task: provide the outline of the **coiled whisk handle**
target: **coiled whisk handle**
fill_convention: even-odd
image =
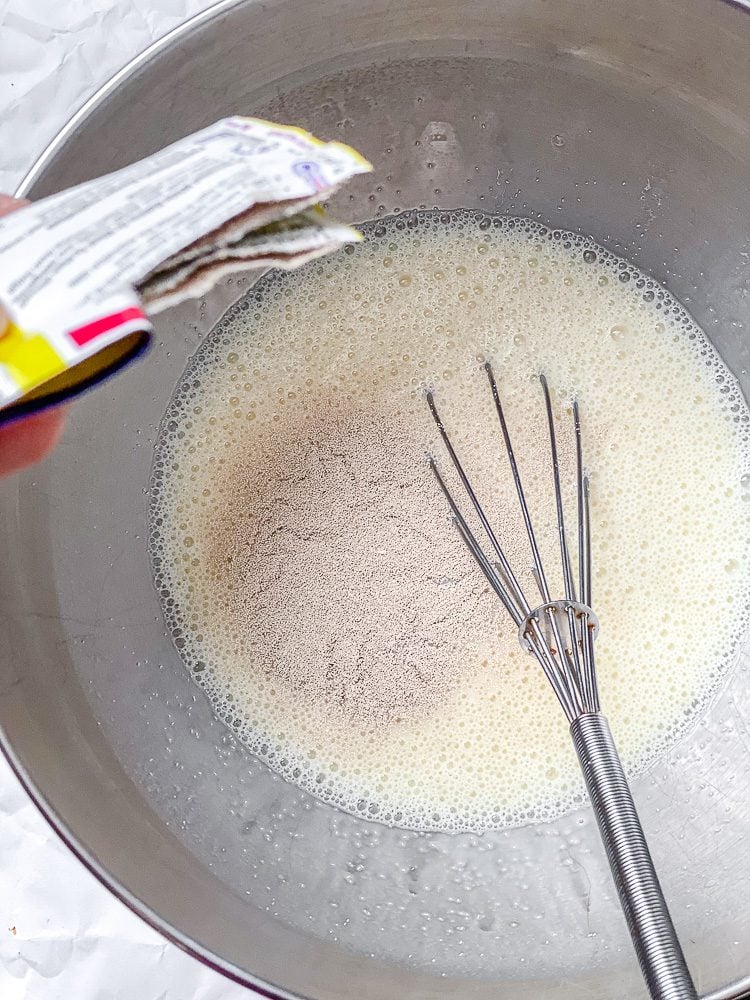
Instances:
[[[570,729],[621,904],[645,981],[654,1000],[697,1000],[698,995],[687,966],[652,860],[623,768],[606,718],[600,713],[586,713],[572,721]]]

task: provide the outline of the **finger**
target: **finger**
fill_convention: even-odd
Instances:
[[[33,414],[5,427],[0,427],[0,476],[8,475],[43,459],[52,451],[61,436],[65,420],[65,412],[63,408],[52,408]]]
[[[0,193],[0,216],[8,214],[30,203],[27,199],[18,199],[6,194]]]

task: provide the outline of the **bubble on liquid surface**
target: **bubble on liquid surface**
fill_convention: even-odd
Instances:
[[[157,442],[151,487],[150,545],[156,585],[178,653],[227,725],[272,768],[325,801],[365,818],[416,829],[483,830],[554,818],[581,801],[582,784],[562,713],[536,664],[519,649],[514,630],[459,540],[425,460],[431,451],[451,475],[424,401],[424,389],[431,388],[469,474],[529,593],[533,587],[522,525],[482,361],[494,363],[550,579],[560,588],[550,467],[538,373],[544,371],[553,389],[564,472],[572,472],[571,399],[580,400],[587,465],[592,476],[593,602],[602,623],[596,656],[603,704],[630,772],[643,768],[701,714],[725,673],[746,623],[750,554],[748,410],[733,378],[684,309],[652,279],[585,238],[529,222],[463,212],[409,213],[368,226],[364,243],[291,274],[270,274],[231,309],[198,351],[175,392]],[[572,479],[566,475],[566,501],[573,503]]]

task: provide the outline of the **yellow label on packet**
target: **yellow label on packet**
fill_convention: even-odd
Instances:
[[[68,366],[45,337],[38,333],[28,333],[10,321],[0,335],[0,364],[10,378],[21,391],[25,392],[63,371]]]

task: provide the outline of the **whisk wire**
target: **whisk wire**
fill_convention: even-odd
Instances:
[[[555,653],[550,649],[537,618],[531,618],[527,627],[526,637],[531,650],[540,664],[559,701],[567,719],[571,722],[580,712],[580,707],[578,701],[575,697],[573,688],[567,683],[568,676],[561,677],[555,657]]]
[[[573,404],[573,414],[576,460],[577,532],[578,544],[579,594],[582,603],[590,607],[591,597],[590,521],[589,510],[589,482],[584,470],[580,413],[578,402],[575,398]],[[582,684],[585,703],[598,711],[598,700],[595,675],[593,668],[593,647],[587,619],[582,617],[580,625],[580,644],[583,661],[582,668]]]
[[[521,478],[497,385],[491,363],[487,361],[484,365],[489,381],[496,410],[523,518],[532,554],[533,566],[532,572],[543,602],[549,602],[551,598],[530,514],[526,500]]]
[[[587,519],[587,483],[583,464],[582,433],[578,400],[573,400],[573,414],[576,456],[577,524],[578,534],[579,591],[581,603],[590,604],[590,561],[588,557],[588,539],[589,535]]]
[[[571,566],[565,526],[565,518],[560,477],[560,467],[557,447],[555,425],[552,407],[551,396],[547,380],[544,374],[540,374],[539,379],[543,390],[548,426],[552,463],[554,490],[557,516],[558,534],[563,572],[563,582],[566,601],[577,601]]]
[[[426,397],[429,408],[444,444],[461,482],[500,563],[504,576],[510,586],[510,593],[524,616],[530,613],[530,606],[504,553],[464,470],[442,421],[432,393],[428,392]],[[443,491],[448,498],[455,515],[458,508],[442,480]],[[433,471],[437,470],[434,461],[431,460]]]
[[[551,603],[551,597],[538,546],[532,520],[526,499],[522,480],[516,459],[509,430],[491,363],[487,361],[484,366],[489,382],[512,474],[532,555],[532,574],[545,604]],[[570,718],[574,717],[576,710],[582,708],[577,692],[580,687],[580,665],[576,659],[571,663],[570,654],[565,645],[554,611],[550,608],[546,612],[552,632],[553,640],[566,676],[568,692],[566,714]],[[547,647],[539,635],[539,644],[532,645],[538,660],[542,656],[547,659]],[[575,635],[573,620],[569,617],[569,633]],[[577,683],[574,682],[573,673],[577,675]]]
[[[430,458],[429,462],[431,470],[450,506],[454,522],[464,542],[495,592],[503,604],[516,625],[520,627],[523,617],[519,612],[508,590],[493,566],[487,558],[444,481],[434,460]]]
[[[583,594],[582,603],[591,608],[591,542],[590,519],[590,484],[588,476],[583,476],[583,533],[585,537],[584,556],[582,563],[585,568],[582,578],[583,583],[582,590]],[[593,646],[594,634],[590,621],[585,621],[583,649],[588,702],[591,706],[590,711],[598,712],[600,708],[598,685],[595,667]]]
[[[541,373],[540,380],[543,389],[549,436],[557,519],[559,545],[560,549],[565,597],[567,602],[575,602],[577,598],[570,558],[565,522],[565,516],[560,477],[560,466],[550,390],[545,375]],[[565,652],[571,671],[575,677],[575,690],[580,693],[580,707],[585,709],[588,684],[585,676],[582,649],[584,644],[583,629],[583,618],[569,604],[565,610],[568,621],[568,633],[571,639],[570,647]],[[579,545],[581,536],[579,532]],[[578,487],[578,475],[576,481]]]

